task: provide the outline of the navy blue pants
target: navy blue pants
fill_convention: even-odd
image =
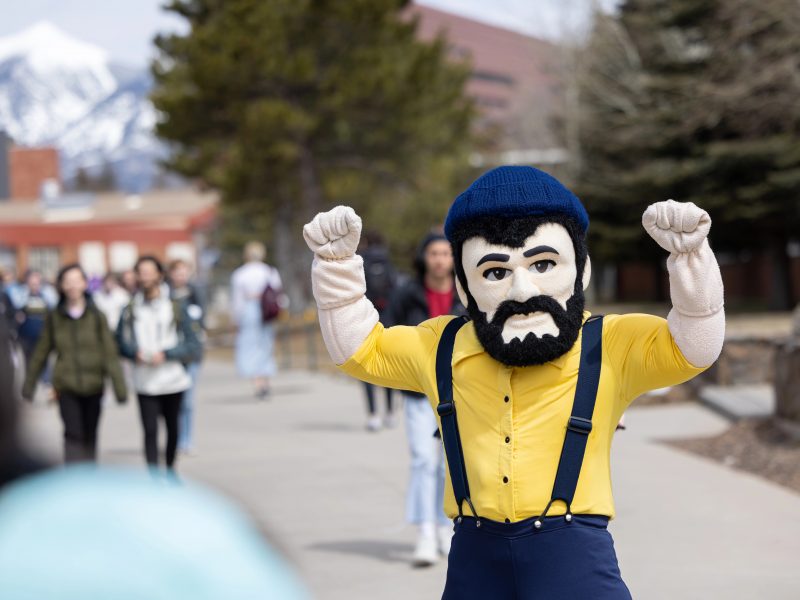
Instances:
[[[475,518],[465,517],[456,526],[449,557],[447,578],[443,600],[631,600],[630,592],[621,578],[612,538],[607,529],[608,518],[602,516],[574,515],[571,523],[562,516],[546,517],[540,530],[534,528],[533,519],[507,524],[481,518],[479,528]]]

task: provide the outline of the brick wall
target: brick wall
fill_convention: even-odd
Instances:
[[[59,158],[56,148],[28,148],[12,147],[8,154],[8,160],[10,176],[10,198],[14,200],[31,201],[39,198],[42,183],[48,179],[54,179],[60,182]]]

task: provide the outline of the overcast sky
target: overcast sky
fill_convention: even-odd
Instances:
[[[160,9],[165,0],[0,0],[0,36],[11,34],[42,20],[48,20],[75,37],[105,48],[113,60],[134,66],[145,66],[151,55],[151,41],[156,32],[167,30],[181,30],[185,27],[182,20]],[[616,5],[618,0],[491,0],[421,0],[421,4],[460,14],[478,20],[530,34],[550,38],[574,34],[585,25],[592,5],[596,3],[606,8]]]

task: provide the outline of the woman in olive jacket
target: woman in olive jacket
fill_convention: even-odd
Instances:
[[[95,306],[87,292],[87,277],[78,264],[64,266],[57,278],[60,300],[56,308],[47,315],[42,334],[31,358],[23,389],[23,397],[31,400],[37,382],[47,363],[50,354],[55,350],[56,358],[52,382],[58,398],[61,416],[64,423],[64,442],[65,462],[96,461],[97,431],[106,376],[110,376],[118,403],[124,403],[128,395],[119,357],[118,349],[102,312]]]

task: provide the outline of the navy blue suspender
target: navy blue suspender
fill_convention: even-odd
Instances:
[[[447,324],[439,341],[436,358],[436,371],[438,394],[438,402],[437,411],[440,417],[442,438],[455,498],[460,516],[462,515],[462,505],[465,500],[468,504],[474,516],[478,517],[470,497],[469,488],[453,398],[452,371],[452,357],[456,334],[467,321],[466,317],[456,317]]]
[[[555,501],[563,501],[566,506],[566,521],[572,521],[571,506],[580,473],[588,437],[592,429],[592,418],[599,382],[602,358],[602,315],[590,317],[583,325],[579,373],[571,415],[567,424],[565,438],[550,501],[540,517],[534,522],[537,529]],[[477,517],[470,495],[453,398],[452,373],[452,357],[456,334],[467,321],[464,317],[458,317],[449,322],[445,328],[439,342],[436,358],[436,372],[439,401],[437,409],[440,416],[442,438],[455,498],[461,517],[463,501],[467,502],[473,514]]]
[[[599,383],[602,358],[602,332],[603,316],[599,315],[588,318],[583,326],[578,377],[571,415],[568,422],[560,459],[550,500],[539,520],[534,522],[535,527],[540,528],[541,522],[554,502],[560,500],[566,504],[566,521],[572,521],[571,504],[576,490],[588,438],[592,428],[592,419]]]

